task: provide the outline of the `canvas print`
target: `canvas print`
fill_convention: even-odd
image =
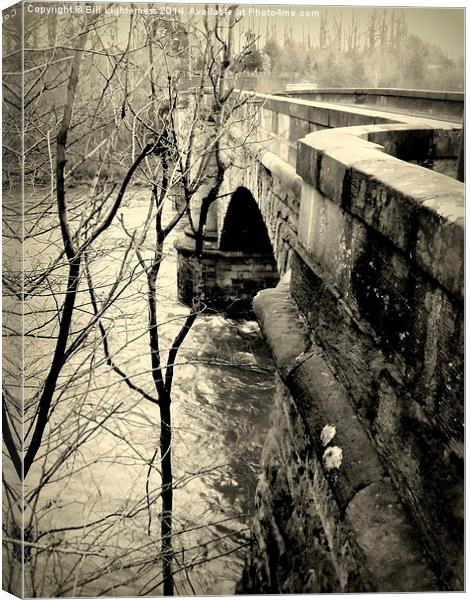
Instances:
[[[359,7],[355,6],[28,1],[2,7],[3,201],[3,590],[18,597],[182,596],[297,593],[459,591],[464,589],[463,427],[464,107],[464,8]]]

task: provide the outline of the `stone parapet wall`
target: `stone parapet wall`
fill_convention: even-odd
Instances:
[[[451,169],[446,165],[447,172],[452,172],[458,154],[461,123],[436,119],[424,116],[420,117],[357,106],[347,106],[330,102],[315,102],[296,98],[256,94],[250,97],[250,110],[246,108],[248,121],[252,126],[254,117],[253,106],[259,106],[257,115],[259,130],[260,147],[267,149],[292,166],[296,166],[297,154],[297,141],[311,133],[335,128],[358,127],[377,125],[377,129],[369,134],[373,137],[375,142],[384,146],[384,150],[403,160],[422,164],[432,169],[440,170],[439,162],[452,161]]]
[[[327,102],[332,101],[361,105],[375,105],[384,110],[397,109],[447,116],[459,118],[463,117],[464,103],[464,92],[458,92],[385,88],[313,88],[306,87],[306,89],[298,89],[294,91],[284,92],[283,95],[299,99]]]
[[[463,371],[464,185],[419,166],[409,165],[382,151],[381,147],[356,136],[365,129],[354,128],[310,134],[298,143],[297,173],[303,178],[298,245],[292,264],[291,292],[307,322],[314,341],[325,354],[326,360],[349,399],[393,481],[402,500],[412,514],[418,533],[443,589],[463,589]]]
[[[264,471],[258,491],[252,548],[239,592],[271,592],[463,590],[463,374],[464,184],[436,172],[455,161],[460,143],[460,124],[342,105],[255,94],[243,109],[259,118],[249,137],[247,129],[234,127],[228,134],[228,168],[212,215],[213,235],[202,267],[216,297],[220,282],[231,285],[237,279],[250,280],[250,258],[223,253],[236,244],[238,227],[248,247],[255,231],[245,225],[257,221],[272,251],[278,275],[290,275],[290,282],[257,295],[254,308],[274,357],[279,376],[278,391],[271,432],[264,452]],[[251,209],[235,211],[242,187],[252,200]],[[179,248],[179,271],[191,277],[183,248]],[[245,296],[266,286],[262,276]],[[214,260],[221,263],[219,274]]]
[[[382,151],[381,147],[356,136],[365,129],[352,128],[312,135],[300,140],[298,150],[297,171],[303,180],[301,208],[303,228],[299,233],[300,242],[308,250],[317,240],[326,238],[332,244],[332,240],[327,232],[317,231],[318,220],[313,212],[322,202],[326,202],[326,208],[338,216],[348,212],[382,235],[399,250],[406,254],[411,261],[435,279],[452,295],[462,299],[464,264],[464,187],[462,183],[420,167],[407,164]],[[347,257],[337,254],[336,261],[347,266]],[[332,254],[343,249],[333,244]]]

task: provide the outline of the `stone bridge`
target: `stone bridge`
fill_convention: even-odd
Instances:
[[[278,384],[263,458],[264,470],[258,486],[250,552],[239,591],[244,593],[463,590],[463,371],[464,185],[455,178],[460,145],[463,95],[391,90],[313,90],[289,95],[254,95],[249,106],[258,105],[259,143],[243,147],[234,156],[208,225],[203,261],[203,282],[208,304],[244,313],[251,302],[275,361]],[[178,242],[180,299],[189,303],[195,293],[191,235]]]

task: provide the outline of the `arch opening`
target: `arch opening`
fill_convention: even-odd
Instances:
[[[230,251],[241,252],[249,254],[273,254],[273,251],[268,232],[259,208],[251,192],[246,187],[238,187],[232,195],[224,221],[220,237],[219,247],[221,251]]]
[[[202,291],[204,295],[204,301],[207,306],[235,318],[253,318],[252,300],[257,293],[263,289],[276,287],[280,279],[279,269],[268,231],[257,203],[250,191],[244,187],[238,187],[231,196],[218,238],[218,243],[212,239],[204,245],[202,258],[196,258],[194,254],[194,239],[188,237],[178,247],[178,280],[179,298],[187,304],[191,304],[193,298]]]

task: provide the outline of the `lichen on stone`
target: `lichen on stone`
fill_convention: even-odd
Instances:
[[[323,446],[327,446],[334,437],[336,433],[336,429],[335,426],[328,424],[324,426],[320,435],[321,443],[322,441]]]
[[[337,446],[333,446],[326,449],[324,453],[323,458],[324,466],[327,471],[340,468],[342,461],[342,449]]]

